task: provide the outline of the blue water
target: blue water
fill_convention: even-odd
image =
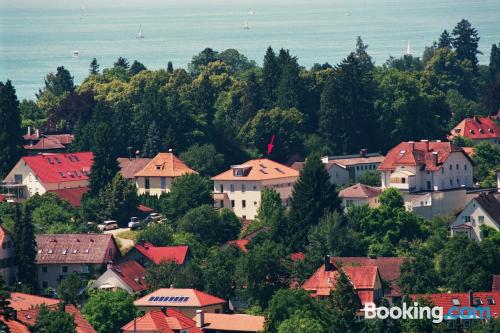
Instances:
[[[361,35],[376,63],[381,64],[391,55],[402,56],[409,39],[414,54],[420,55],[426,45],[437,39],[443,29],[451,30],[460,19],[467,18],[478,30],[481,38],[480,49],[484,54],[479,61],[487,63],[491,44],[500,42],[500,0],[266,0],[173,0],[152,0],[146,1],[124,0],[46,0],[20,0],[14,1],[0,0],[0,80],[12,79],[20,98],[32,98],[42,85],[44,76],[61,64],[68,68],[78,84],[86,77],[91,59],[95,56],[102,68],[111,66],[118,56],[139,60],[149,68],[165,68],[168,61],[172,61],[175,67],[185,67],[193,55],[206,47],[217,49],[235,48],[260,64],[266,48],[271,45],[276,49],[285,47],[298,56],[301,64],[308,67],[317,62],[337,63],[354,48],[356,36]],[[134,38],[141,23],[145,37],[142,41]],[[80,57],[72,59],[72,51],[79,50]],[[85,3],[87,10],[83,18],[81,8]],[[242,29],[246,19],[251,30]],[[256,11],[255,15],[248,14],[252,9]]]

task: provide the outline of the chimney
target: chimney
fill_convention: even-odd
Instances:
[[[107,269],[111,269],[113,266],[113,260],[112,262],[111,260],[107,262]]]
[[[329,255],[326,255],[324,258],[325,271],[328,272],[332,271],[334,270],[334,266],[331,262],[331,259]]]
[[[28,126],[27,131],[27,135],[30,136],[31,136],[32,132],[31,126]]]
[[[424,143],[425,151],[428,152],[429,150],[429,140],[421,140],[422,143]]]
[[[415,148],[415,142],[413,141],[409,141],[408,143],[410,146],[410,151],[413,151]]]
[[[437,166],[438,162],[438,152],[432,152],[432,162],[433,166]]]
[[[367,153],[367,149],[361,149],[360,152],[360,156],[364,158],[366,158]]]
[[[196,327],[201,328],[205,326],[204,315],[204,311],[199,309],[200,310],[196,310],[196,315],[195,319],[196,323]]]
[[[40,136],[40,130],[38,129],[36,129],[35,132],[37,138],[41,137]]]
[[[160,308],[160,310],[165,316],[169,316],[167,314],[167,307],[163,306]]]
[[[471,288],[468,292],[468,296],[469,306],[472,306],[470,307],[474,306],[474,297],[472,289]]]

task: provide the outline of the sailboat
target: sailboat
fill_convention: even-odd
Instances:
[[[78,58],[79,56],[79,52],[76,48],[74,51],[73,49],[72,57],[74,58]]]
[[[141,24],[139,27],[139,30],[136,36],[137,39],[143,39],[144,37],[142,30]]]
[[[79,18],[85,17],[87,14],[87,9],[85,3],[83,6],[82,4],[81,11],[81,17]]]
[[[245,23],[243,27],[244,30],[249,30],[250,28],[248,21],[245,21]]]
[[[412,54],[411,48],[410,41],[408,41],[407,46],[406,55],[411,56]]]
[[[256,11],[254,10],[252,10],[247,13],[250,15],[255,15],[256,13]]]

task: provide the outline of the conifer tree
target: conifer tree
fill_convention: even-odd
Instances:
[[[493,81],[500,77],[500,42],[499,45],[493,44],[491,48],[490,59],[489,67],[490,73],[491,78]]]
[[[11,318],[14,313],[14,309],[10,306],[10,299],[11,295],[10,292],[5,284],[5,281],[0,276],[0,315],[5,318]]]
[[[16,251],[18,274],[18,282],[31,293],[38,291],[37,276],[37,267],[35,262],[36,254],[36,245],[34,227],[30,218],[31,214],[29,211],[28,207],[24,207],[24,211],[22,214],[18,206],[16,206],[16,218],[13,233],[13,238]]]
[[[342,205],[335,187],[330,181],[329,175],[318,154],[313,154],[307,158],[301,171],[299,178],[294,185],[290,204],[289,225],[288,245],[296,251],[302,251],[306,246],[307,238],[310,228],[318,224],[321,218],[328,212],[340,211]]]
[[[291,57],[287,51],[285,56],[280,56],[285,53],[281,49],[278,60],[280,65],[280,77],[276,92],[276,98],[277,106],[284,109],[296,108],[300,109],[302,88],[301,87],[301,81],[299,75],[299,68],[296,57]]]
[[[241,117],[240,117],[242,124],[246,123],[249,119],[253,118],[256,114],[262,107],[261,95],[261,91],[256,75],[252,71],[247,78],[245,87],[244,87],[240,102],[241,102]]]
[[[330,301],[332,309],[334,323],[335,323],[333,332],[352,333],[360,331],[356,319],[355,321],[357,311],[361,308],[361,304],[352,284],[346,274],[341,270],[340,270],[336,280],[335,290],[330,293]]]
[[[365,44],[360,36],[357,37],[356,45],[356,49],[355,53],[356,57],[359,61],[364,67],[364,69],[368,71],[374,69],[374,64],[371,57],[367,52],[368,46],[369,45]]]
[[[147,70],[147,68],[140,62],[136,60],[135,59],[131,66],[129,70],[129,72],[132,76],[135,75],[144,70]]]
[[[277,60],[276,55],[271,47],[268,47],[264,58],[263,67],[263,79],[262,90],[264,101],[266,108],[271,108],[275,106],[276,92],[277,86],[279,81],[280,73],[280,69]]]
[[[121,57],[120,56],[114,64],[114,67],[121,67],[125,69],[127,69],[129,68],[129,64],[126,58]]]
[[[0,179],[3,179],[23,154],[22,143],[22,137],[20,113],[19,104],[14,87],[12,85],[9,79],[6,83],[0,82]]]
[[[441,34],[438,41],[438,48],[444,48],[451,49],[452,47],[453,40],[452,37],[446,29],[441,33]]]
[[[475,73],[477,73],[478,67],[478,62],[477,55],[482,53],[478,49],[478,45],[480,38],[476,29],[466,20],[462,19],[455,27],[452,32],[453,36],[452,44],[455,49],[457,56],[458,60],[469,60]]]
[[[93,58],[93,59],[90,64],[89,69],[90,76],[91,75],[95,75],[99,74],[99,67],[100,67],[98,63],[96,58]]]
[[[215,100],[215,94],[214,87],[208,75],[202,75],[201,80],[195,90],[193,103],[195,108],[195,112],[205,119],[207,128],[212,128],[215,112],[214,106]]]
[[[92,145],[92,151],[94,155],[92,168],[91,170],[89,182],[90,188],[89,195],[94,196],[98,194],[102,188],[110,182],[119,170],[117,159],[118,157],[116,146],[115,138],[109,125],[105,123],[101,123],[97,125],[94,133]]]
[[[172,73],[174,72],[173,63],[170,61],[168,61],[167,68],[167,72],[171,74]]]
[[[153,120],[150,125],[148,129],[147,134],[146,141],[143,147],[142,154],[143,157],[147,157],[152,158],[156,156],[160,150],[160,133],[155,121]]]

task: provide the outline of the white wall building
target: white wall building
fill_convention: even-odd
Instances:
[[[299,171],[293,169],[279,163],[264,158],[247,161],[241,165],[234,165],[228,170],[212,178],[214,182],[214,206],[220,208],[229,208],[240,218],[252,220],[256,217],[261,198],[261,192],[267,188],[272,188],[280,194],[282,205],[287,206],[291,195],[293,186],[299,175]]]
[[[12,237],[1,225],[0,228],[0,245],[1,243],[0,252],[0,275],[3,279],[8,285],[13,285],[16,280],[17,270],[15,249]]]

